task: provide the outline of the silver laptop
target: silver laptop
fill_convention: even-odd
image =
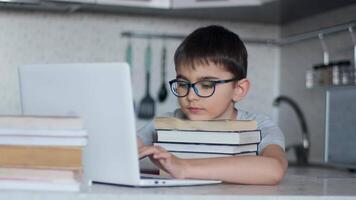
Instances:
[[[89,142],[84,151],[84,172],[86,180],[90,182],[97,182],[133,186],[172,186],[195,185],[213,184],[220,183],[220,181],[206,180],[184,180],[161,178],[141,177],[140,173],[135,128],[135,120],[129,66],[125,63],[93,63],[89,64],[56,64],[34,65],[20,66],[19,71],[20,89],[23,115],[49,115],[72,116],[81,116],[84,121],[84,125],[89,134]]]

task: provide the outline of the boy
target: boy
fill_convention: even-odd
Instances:
[[[178,97],[180,109],[166,115],[169,116],[192,120],[228,119],[233,120],[256,120],[262,135],[262,140],[258,147],[258,156],[245,156],[196,159],[182,159],[177,157],[160,147],[151,146],[155,134],[153,122],[149,124],[138,132],[139,158],[149,156],[156,165],[176,178],[207,179],[220,180],[231,183],[248,184],[277,184],[282,180],[288,165],[284,150],[284,137],[280,129],[267,117],[235,109],[235,103],[242,100],[248,92],[250,83],[246,78],[247,72],[247,50],[238,35],[220,26],[206,26],[198,29],[191,33],[180,45],[177,49],[174,56],[176,75],[176,79],[169,82],[174,95]]]

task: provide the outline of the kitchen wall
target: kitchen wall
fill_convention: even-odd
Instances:
[[[310,89],[305,89],[305,71],[312,68],[313,65],[323,62],[323,54],[319,40],[316,38],[309,40],[295,43],[281,47],[280,88],[280,93],[289,96],[299,104],[305,115],[311,138],[311,160],[315,162],[319,162],[323,160],[325,124],[325,94],[326,88],[321,87]],[[349,22],[356,19],[356,6],[352,6],[322,14],[298,21],[281,27],[281,33],[282,37],[286,35],[301,33],[312,30],[317,30],[321,28]],[[350,33],[346,31],[344,32],[324,37],[330,52],[330,60],[348,59],[352,61],[353,49]],[[296,143],[301,141],[301,128],[296,116],[292,109],[287,105],[281,103],[279,115],[279,125],[286,135],[288,144]],[[291,154],[289,157],[293,157]]]
[[[187,34],[201,25],[216,24],[223,25],[239,34],[243,38],[254,38],[267,39],[279,37],[279,27],[274,25],[251,24],[219,21],[175,19],[152,17],[142,17],[122,15],[105,14],[45,12],[35,11],[0,11],[0,114],[20,114],[19,88],[17,74],[17,67],[28,64],[49,63],[105,62],[113,62],[124,61],[124,54],[128,39],[120,37],[121,31],[141,31],[153,33],[160,33]],[[246,100],[236,105],[244,109],[267,114],[276,119],[276,111],[272,106],[272,101],[278,93],[278,80],[280,56],[279,48],[274,46],[248,44],[249,60],[249,77],[252,81],[251,91]],[[133,74],[134,94],[136,105],[144,95],[144,50],[148,42],[143,39],[133,39],[134,51]],[[156,98],[161,83],[160,70],[160,56],[162,40],[152,39],[153,53],[153,70],[151,84],[151,94]],[[168,63],[167,81],[175,77],[173,63],[173,56],[175,48],[179,45],[180,41],[176,40],[167,40],[168,54]],[[157,113],[171,111],[177,107],[176,98],[170,94],[166,102],[158,105]],[[138,128],[147,122],[139,121]]]

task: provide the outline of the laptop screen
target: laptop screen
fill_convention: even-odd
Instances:
[[[53,115],[66,116],[70,115],[81,116],[84,122],[84,126],[87,130],[89,139],[88,144],[84,150],[84,174],[88,180],[119,184],[122,183],[130,183],[139,181],[139,168],[135,128],[135,119],[132,96],[131,84],[129,66],[125,63],[84,63],[82,64],[28,65],[19,68],[20,88],[22,104],[23,114],[28,115]]]

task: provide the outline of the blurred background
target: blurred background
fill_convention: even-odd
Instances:
[[[178,107],[176,99],[169,91],[168,81],[175,78],[173,59],[174,51],[185,36],[198,27],[214,24],[222,25],[238,34],[245,41],[249,55],[248,77],[252,83],[250,93],[244,101],[237,103],[237,108],[270,115],[285,133],[287,146],[301,143],[306,136],[308,140],[309,160],[320,163],[324,158],[324,146],[326,109],[325,96],[328,88],[355,87],[355,40],[356,0],[238,0],[214,1],[180,0],[167,1],[161,0],[0,0],[0,114],[21,114],[17,68],[23,64],[108,62],[130,62],[131,66],[136,110],[140,110],[140,102],[146,95],[146,72],[148,67],[150,74],[149,93],[156,107],[155,114],[169,112]],[[137,128],[143,127],[152,117],[141,117],[137,116]],[[289,153],[289,159],[295,159],[295,154]],[[281,95],[286,98],[275,99]],[[302,126],[307,124],[307,130]]]

